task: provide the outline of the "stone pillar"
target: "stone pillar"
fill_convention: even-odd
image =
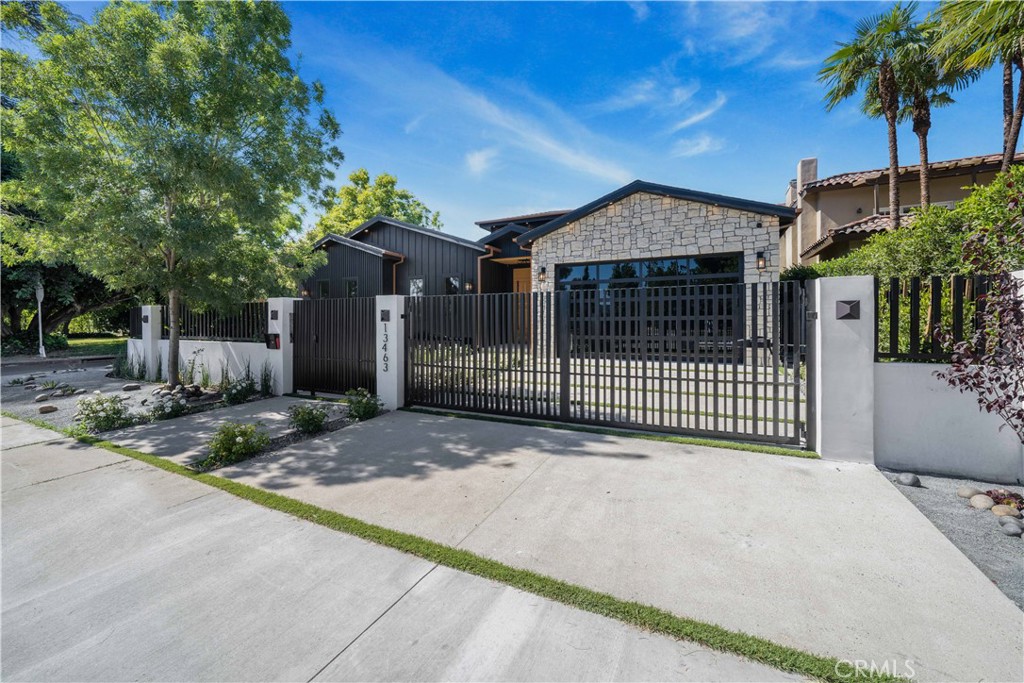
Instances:
[[[400,295],[376,296],[376,361],[377,393],[383,402],[385,410],[394,410],[403,406],[405,402],[405,337],[404,333],[405,297]]]
[[[147,380],[155,380],[159,373],[158,367],[164,360],[160,352],[162,313],[163,306],[157,305],[141,306],[142,332],[141,336],[142,358],[145,362]]]
[[[874,463],[874,343],[875,329],[874,284],[872,276],[856,276],[818,279],[813,281],[815,308],[817,318],[812,337],[815,348],[813,359],[814,396],[817,402],[812,447],[825,459]]]
[[[269,298],[267,302],[268,312],[268,333],[279,335],[279,348],[270,351],[269,357],[274,374],[274,392],[276,396],[290,393],[294,390],[292,322],[294,311],[294,303],[296,298]]]

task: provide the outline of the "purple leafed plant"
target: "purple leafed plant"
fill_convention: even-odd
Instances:
[[[965,262],[973,272],[991,272],[989,291],[979,297],[978,306],[982,310],[976,330],[966,339],[953,344],[950,369],[934,373],[959,391],[975,393],[980,409],[999,415],[1024,444],[1024,295],[1024,282],[1012,275],[1010,270],[1021,265],[1015,261],[1024,250],[1024,207],[1021,191],[1014,191],[1008,203],[1014,218],[1006,223],[981,227],[966,240],[963,253]]]

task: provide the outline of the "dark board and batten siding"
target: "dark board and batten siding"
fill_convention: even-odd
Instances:
[[[486,253],[483,249],[419,231],[401,227],[384,222],[379,222],[354,235],[354,239],[403,255],[405,259],[397,268],[397,294],[409,295],[409,278],[424,278],[424,295],[445,294],[445,277],[458,276],[465,292],[465,282],[472,281],[475,292],[479,284],[477,280],[477,270],[478,258]]]
[[[362,297],[390,294],[391,280],[391,263],[380,256],[339,243],[329,242],[324,244],[328,259],[327,264],[317,269],[305,285],[310,294],[310,298],[342,298],[347,296],[345,289],[345,279],[355,278],[357,282],[356,296]],[[327,280],[329,293],[328,297],[321,297],[318,282]]]

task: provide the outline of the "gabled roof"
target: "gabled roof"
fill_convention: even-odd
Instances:
[[[508,235],[517,236],[527,231],[527,227],[518,223],[512,223],[493,232],[477,241],[480,244],[484,245],[491,244],[499,240]]]
[[[823,236],[810,245],[800,254],[801,258],[813,257],[830,246],[863,236],[886,231],[892,229],[891,217],[887,214],[874,214],[831,229]],[[901,218],[901,225],[906,226],[914,220],[916,214],[903,214]]]
[[[640,180],[636,180],[592,202],[559,217],[516,238],[518,244],[527,244],[566,225],[633,194],[640,192],[665,196],[706,204],[725,207],[762,215],[778,216],[782,219],[795,220],[796,210],[785,206],[702,192],[677,187],[662,185]]]
[[[854,187],[888,182],[889,168],[876,169],[842,173],[806,183],[802,189],[802,193],[812,190],[836,189]],[[952,175],[965,174],[969,172],[998,170],[1002,160],[1002,154],[988,154],[929,163],[929,173],[935,175]],[[919,176],[921,167],[918,165],[900,166],[898,170],[898,176],[902,181],[904,176],[910,176],[909,181]],[[1014,163],[1024,163],[1024,152],[1015,155]]]
[[[404,222],[387,216],[377,215],[363,223],[349,233],[349,238],[355,238],[367,232],[373,227],[381,223],[412,231],[473,249],[482,252],[486,252],[485,248],[476,242],[445,233],[438,230]]]
[[[536,222],[540,219],[545,219],[552,220],[568,213],[570,210],[554,210],[495,219],[477,221],[476,224],[482,228],[492,230],[493,226],[512,223],[523,223]]]
[[[332,233],[328,233],[313,245],[313,249],[317,249],[328,243],[336,243],[372,254],[379,257],[388,257],[401,258],[401,255],[381,248],[376,246],[353,240],[347,237]]]

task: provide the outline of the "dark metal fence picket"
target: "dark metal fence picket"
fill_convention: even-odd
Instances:
[[[292,327],[294,390],[341,394],[351,389],[363,388],[376,393],[376,369],[375,320],[376,304],[374,296],[348,298],[295,301]]]
[[[194,311],[182,304],[179,309],[179,327],[181,339],[196,340],[253,342],[263,343],[268,329],[267,314],[267,304],[263,302],[250,302],[242,305],[237,312],[225,314],[212,309],[200,312]],[[162,309],[161,334],[164,339],[169,338],[169,308],[165,305]]]

